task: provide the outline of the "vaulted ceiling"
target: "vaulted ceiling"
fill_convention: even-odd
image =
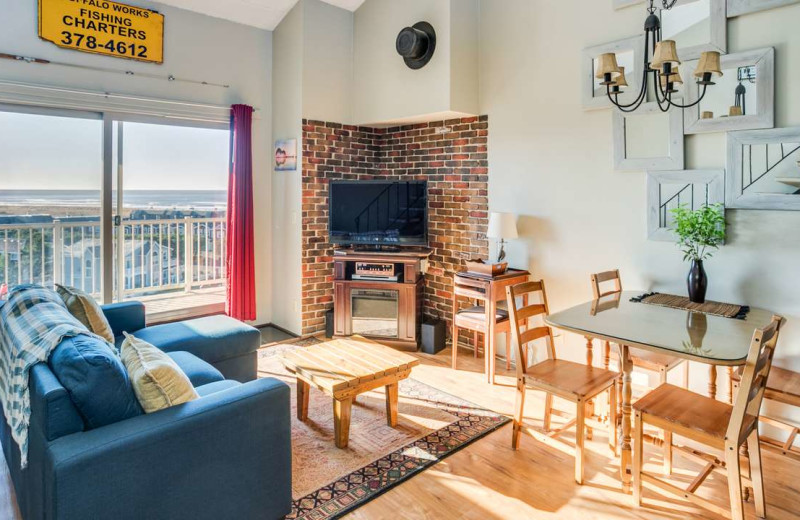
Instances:
[[[256,27],[272,31],[299,0],[159,0],[160,3]],[[328,3],[354,12],[365,0],[322,0]]]

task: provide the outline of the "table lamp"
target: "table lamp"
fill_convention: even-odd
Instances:
[[[496,262],[501,262],[505,257],[504,244],[507,239],[514,239],[518,238],[518,234],[516,224],[516,216],[510,213],[498,212],[491,212],[489,218],[487,234],[487,238],[499,239],[499,250]]]

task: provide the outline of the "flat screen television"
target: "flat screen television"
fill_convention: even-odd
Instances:
[[[329,186],[329,242],[338,245],[408,246],[415,245],[427,245],[427,181],[332,181]]]

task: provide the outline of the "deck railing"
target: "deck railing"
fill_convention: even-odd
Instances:
[[[114,292],[119,299],[136,296],[219,285],[225,282],[226,223],[224,218],[185,218],[154,220],[123,220],[114,229]],[[50,287],[57,283],[79,288],[96,296],[100,296],[102,275],[101,271],[102,259],[100,223],[95,221],[55,221],[45,223],[15,224],[0,224],[0,285],[5,283],[11,286],[27,283],[35,283]]]

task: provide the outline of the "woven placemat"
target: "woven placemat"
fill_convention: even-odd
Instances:
[[[678,309],[689,310],[695,312],[736,319],[745,319],[750,308],[747,306],[709,301],[701,304],[691,302],[688,297],[651,292],[630,299],[632,302],[636,302]]]

